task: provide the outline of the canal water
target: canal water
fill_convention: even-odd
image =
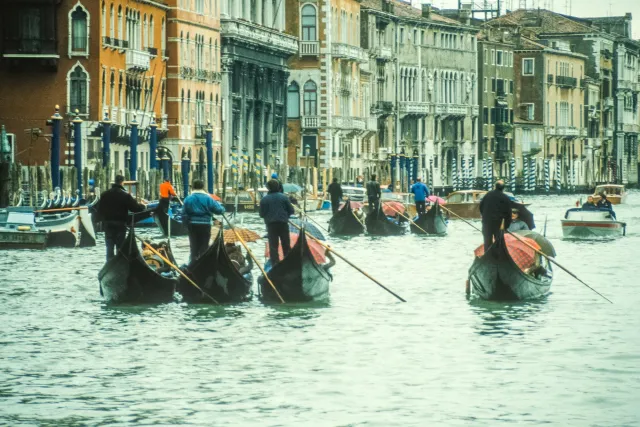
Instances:
[[[559,222],[566,208],[574,206],[577,196],[527,197],[541,230],[547,217],[547,233],[556,247],[559,261],[612,300],[611,305],[558,269],[549,295],[541,301],[515,304],[488,303],[465,297],[464,284],[474,248],[481,243],[481,235],[462,222],[452,222],[446,238],[408,236],[382,238],[363,236],[347,239],[330,239],[332,246],[409,301],[402,304],[340,260],[336,266],[329,305],[264,305],[256,298],[245,304],[222,307],[176,303],[155,306],[109,307],[101,301],[96,277],[104,259],[102,239],[96,248],[1,252],[0,266],[0,425],[15,426],[294,426],[466,426],[531,425],[578,426],[640,426],[640,294],[638,287],[640,232],[640,192],[632,191],[627,204],[615,208],[619,219],[628,222],[627,237],[612,241],[582,242],[563,241]],[[187,259],[186,237],[173,240],[180,259]],[[262,230],[259,219],[245,216],[244,225]],[[329,220],[328,212],[313,216],[322,223]],[[264,243],[255,243],[256,252],[262,254]]]

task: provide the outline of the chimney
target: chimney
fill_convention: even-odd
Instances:
[[[432,7],[431,3],[425,3],[427,4],[422,4],[422,17],[425,18],[430,18],[431,13],[432,11]]]
[[[461,9],[459,12],[459,20],[466,25],[470,25],[471,21],[471,13],[469,10],[465,9]]]

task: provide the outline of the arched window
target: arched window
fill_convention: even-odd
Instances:
[[[111,43],[113,43],[113,39],[115,38],[115,21],[114,6],[115,5],[111,4],[110,9],[110,23],[109,27]]]
[[[116,105],[115,100],[115,75],[114,71],[111,71],[110,78],[110,104],[113,108]]]
[[[218,71],[219,67],[218,66],[218,43],[217,38],[214,42],[214,50],[213,52],[214,56],[213,60],[214,62],[213,69],[214,71]]]
[[[302,21],[302,29],[301,39],[304,41],[317,41],[316,18],[316,8],[312,5],[308,4],[303,6],[301,11]]]
[[[107,31],[106,32],[107,26],[106,9],[106,5],[103,1],[102,5],[101,14],[101,18],[102,26],[101,33],[102,37],[106,37]]]
[[[304,84],[304,116],[315,116],[317,111],[317,85],[312,81],[310,80]]]
[[[68,86],[69,108],[69,112],[75,112],[76,108],[81,114],[87,114],[88,110],[88,75],[84,69],[79,63],[68,73]]]
[[[287,114],[288,118],[298,118],[300,115],[300,91],[299,86],[296,82],[292,82],[288,87],[287,110]]]
[[[154,28],[154,19],[152,14],[149,18],[149,36],[148,43],[149,47],[154,48],[154,44],[155,40],[154,33],[155,29]]]
[[[143,19],[143,26],[142,41],[142,45],[143,49],[145,49],[149,46],[148,41],[149,43],[148,25],[147,20],[147,16],[148,15],[144,14]]]
[[[122,8],[120,5],[118,8],[118,39],[121,40],[123,39],[123,21]]]
[[[70,47],[71,54],[82,54],[84,55],[88,53],[88,15],[85,9],[80,4],[70,13],[71,29],[71,38]],[[106,27],[106,12],[103,4],[103,20]],[[104,27],[102,32],[106,31]]]
[[[184,124],[186,114],[185,113],[185,102],[184,89],[182,89],[181,94],[181,109],[180,120],[181,124]]]

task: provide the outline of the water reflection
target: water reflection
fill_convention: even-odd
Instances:
[[[480,321],[474,325],[474,331],[480,335],[493,335],[497,336],[518,335],[523,335],[528,331],[535,329],[539,326],[537,320],[537,316],[545,307],[548,300],[548,295],[536,301],[523,301],[504,303],[491,301],[487,301],[477,298],[469,298],[469,306],[474,313],[480,316]]]

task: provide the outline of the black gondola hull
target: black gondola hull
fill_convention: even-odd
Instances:
[[[316,263],[307,244],[305,235],[302,231],[296,244],[282,261],[274,266],[267,274],[269,278],[274,285],[285,302],[326,302],[329,298],[329,289],[332,276],[324,267]],[[261,275],[258,280],[261,291],[261,299],[266,302],[281,302],[269,282]]]
[[[438,202],[436,202],[427,213],[413,220],[422,230],[412,223],[410,224],[410,228],[413,233],[424,234],[425,230],[427,234],[443,236],[447,234],[447,224],[444,216]]]
[[[250,275],[246,278],[238,271],[229,258],[224,247],[224,243],[221,230],[215,241],[202,256],[188,266],[186,274],[202,289],[219,303],[235,303],[249,300],[251,296],[252,279]],[[185,302],[190,303],[213,303],[211,299],[206,296],[181,276],[179,288]]]
[[[188,235],[188,229],[186,225],[182,222],[177,220],[173,217],[169,217],[165,211],[160,209],[156,209],[153,214],[154,220],[155,222],[162,232],[164,236],[168,236],[168,221],[171,220],[171,236],[184,236]]]
[[[117,255],[106,263],[98,274],[101,292],[106,302],[113,304],[144,304],[165,303],[173,301],[175,289],[178,283],[178,279],[165,277],[157,273],[148,266],[142,257],[138,249],[133,232],[130,232],[122,246],[118,251]]]
[[[333,215],[329,223],[329,232],[333,235],[359,235],[365,232],[365,227],[361,221],[356,217],[350,205],[350,201],[348,199],[343,207]]]
[[[396,223],[386,218],[384,214],[380,212],[378,215],[371,213],[367,215],[365,221],[367,232],[368,234],[384,236],[401,235],[405,234],[406,230],[405,226]]]
[[[473,290],[481,299],[496,301],[506,301],[538,299],[548,293],[552,282],[552,276],[544,276],[537,278],[524,273],[513,260],[507,252],[504,242],[495,243],[482,257],[476,258],[469,270],[469,279]]]

